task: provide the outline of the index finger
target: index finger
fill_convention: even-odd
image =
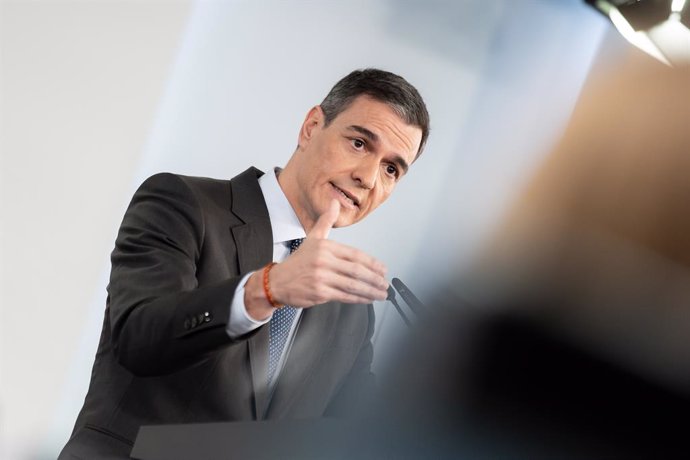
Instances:
[[[337,258],[362,265],[384,278],[387,271],[387,268],[385,264],[372,256],[356,248],[335,242],[333,242],[332,253]]]
[[[331,229],[338,219],[340,211],[340,205],[336,200],[332,200],[327,211],[320,215],[318,219],[308,234],[307,238],[327,239]]]

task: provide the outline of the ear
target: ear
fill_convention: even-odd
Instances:
[[[325,117],[321,107],[317,105],[311,108],[307,114],[300,130],[298,141],[298,147],[304,147],[309,143],[313,137],[316,130],[321,129],[325,120]]]

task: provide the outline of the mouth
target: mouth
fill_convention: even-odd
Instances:
[[[341,189],[331,182],[330,184],[334,189],[337,192],[345,199],[348,203],[357,208],[359,208],[360,204],[358,199],[350,193],[346,191]]]

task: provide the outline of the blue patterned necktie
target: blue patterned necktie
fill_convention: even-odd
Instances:
[[[275,311],[269,325],[269,334],[270,332],[269,345],[268,378],[269,385],[272,382],[284,348],[286,344],[291,327],[297,312],[296,308],[287,305]],[[304,239],[296,239],[288,242],[291,254],[298,248]]]

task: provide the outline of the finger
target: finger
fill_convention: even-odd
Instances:
[[[377,299],[373,300],[353,295],[345,294],[340,294],[340,298],[337,299],[338,302],[349,304],[368,304],[372,303],[376,300],[386,300],[384,299]]]
[[[388,294],[386,289],[378,288],[371,285],[365,282],[345,276],[336,274],[329,280],[328,286],[338,292],[342,296],[354,296],[365,299],[367,302],[371,302],[375,300],[385,300]]]
[[[328,210],[321,215],[307,236],[309,238],[327,239],[331,229],[338,219],[340,210],[340,205],[337,200],[334,199],[330,204]]]
[[[388,282],[383,275],[362,264],[343,260],[334,259],[333,265],[329,264],[329,268],[342,276],[363,282],[376,289],[387,290],[388,286]]]
[[[349,304],[368,304],[372,303],[377,300],[386,300],[382,298],[372,298],[369,296],[362,296],[345,292],[334,288],[330,288],[325,294],[327,300],[320,301],[320,303],[324,303],[328,301],[339,302]]]
[[[336,260],[338,264],[345,262],[349,262],[363,266],[382,277],[385,277],[387,271],[387,267],[381,261],[360,250],[334,241],[329,241],[328,246],[329,250]]]

